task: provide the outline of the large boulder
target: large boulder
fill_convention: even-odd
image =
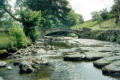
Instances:
[[[27,57],[24,57],[19,60],[22,62],[18,63],[18,62],[15,64],[13,65],[19,65],[20,71],[20,73],[30,73],[35,71],[41,68],[40,67],[40,66],[47,63],[48,62],[43,61],[41,57],[40,56],[36,56],[30,57],[31,56]]]
[[[20,65],[19,64],[20,72],[21,73],[29,73],[34,72],[34,67],[33,69],[30,63],[26,61],[22,61]]]
[[[109,57],[103,58],[93,62],[93,63],[95,67],[101,68],[112,63],[112,62],[120,60],[120,56],[111,56],[113,57]]]
[[[116,61],[112,63],[111,64],[104,67],[103,68],[102,70],[103,74],[107,75],[116,76],[120,76],[120,60],[118,61]]]
[[[0,58],[5,58],[9,56],[10,54],[6,51],[8,50],[0,50]]]
[[[114,54],[109,53],[105,53],[95,52],[87,52],[89,53],[85,53],[86,60],[91,61],[92,61],[106,57],[109,57],[113,55]]]

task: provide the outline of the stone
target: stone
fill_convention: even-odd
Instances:
[[[8,71],[9,70],[12,70],[12,67],[11,66],[7,66]]]
[[[19,66],[20,70],[20,73],[29,73],[34,72],[34,67],[33,69],[30,63],[26,61],[22,61]]]
[[[107,75],[116,76],[120,76],[120,60],[118,61],[116,61],[102,68],[102,70],[103,74]]]
[[[92,61],[106,57],[112,56],[114,54],[108,53],[103,53],[95,52],[97,53],[93,52],[94,53],[89,52],[87,53],[85,53],[86,60],[91,61]]]
[[[0,50],[0,58],[7,58],[10,54],[5,50]]]
[[[0,80],[4,80],[1,76],[0,79]]]
[[[6,67],[7,63],[4,61],[0,61],[0,67]]]
[[[6,50],[10,53],[15,53],[18,49],[15,47],[11,48]]]
[[[81,61],[85,59],[85,55],[81,54],[75,54],[71,55],[67,55],[63,57],[65,61]]]
[[[100,68],[101,68],[112,63],[112,62],[120,60],[120,56],[114,56],[110,57],[106,57],[93,62],[94,66]]]

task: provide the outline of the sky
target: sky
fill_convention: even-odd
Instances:
[[[75,9],[75,12],[81,14],[83,16],[84,20],[90,20],[91,18],[91,12],[95,11],[99,11],[105,8],[107,8],[109,11],[114,3],[114,0],[69,0],[70,3],[74,11]]]

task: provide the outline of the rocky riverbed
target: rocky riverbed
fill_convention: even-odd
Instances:
[[[119,80],[118,76],[120,76],[120,45],[116,43],[106,42],[107,41],[102,41],[87,39],[79,39],[67,37],[45,37],[45,39],[39,39],[35,44],[30,46],[25,49],[21,49],[14,53],[8,53],[11,55],[6,59],[4,59],[0,61],[0,76],[1,76],[0,80]],[[113,77],[108,77],[110,76],[115,76]],[[91,75],[91,76],[89,75],[90,73]]]

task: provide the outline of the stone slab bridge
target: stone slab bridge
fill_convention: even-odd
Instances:
[[[80,36],[87,34],[92,30],[88,28],[84,28],[77,30],[72,29],[68,28],[52,28],[47,30],[46,30],[42,32],[42,36],[46,36],[53,33],[58,32],[66,32],[73,33],[79,36],[77,37],[81,37]]]

